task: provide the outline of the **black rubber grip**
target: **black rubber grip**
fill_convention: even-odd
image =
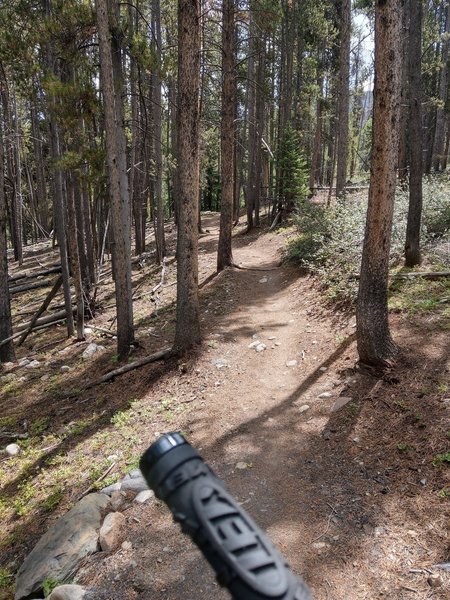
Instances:
[[[141,457],[140,468],[149,485],[158,497],[168,505],[175,520],[181,524],[182,531],[191,537],[215,571],[219,584],[228,589],[235,600],[312,600],[307,588],[301,578],[295,576],[289,568],[285,560],[266,535],[226,490],[222,481],[217,478],[198,453],[180,433],[171,433],[160,437]]]

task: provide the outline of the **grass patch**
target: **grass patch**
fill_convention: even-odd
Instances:
[[[13,582],[13,574],[11,574],[8,570],[4,568],[0,568],[0,589],[6,589],[10,587]]]
[[[450,465],[450,452],[445,452],[447,453],[438,454],[434,459],[432,464],[435,466],[440,466],[446,463]]]

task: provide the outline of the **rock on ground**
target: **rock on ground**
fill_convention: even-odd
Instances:
[[[126,520],[124,515],[119,512],[112,512],[107,515],[101,527],[99,535],[101,550],[107,552],[112,552],[119,547],[123,540],[123,532]]]
[[[56,587],[52,592],[48,598],[48,600],[83,600],[86,595],[86,590],[82,586],[76,585],[64,585]]]
[[[87,496],[81,500],[67,513],[62,517],[47,531],[24,561],[17,574],[15,600],[20,600],[40,591],[45,580],[50,578],[63,581],[73,573],[82,559],[97,550],[102,513],[107,507],[110,499],[104,494],[95,493]]]
[[[17,444],[14,443],[7,445],[5,449],[6,453],[10,456],[15,456],[19,454],[21,450],[20,446]]]
[[[96,344],[97,343],[90,343],[86,348],[83,353],[82,356],[83,359],[88,359],[92,357],[93,355],[103,351],[105,348],[104,346]]]

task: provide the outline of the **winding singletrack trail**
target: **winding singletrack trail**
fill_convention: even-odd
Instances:
[[[280,250],[285,241],[283,234],[258,232],[252,236],[235,237],[234,260],[246,269],[230,269],[220,274],[202,290],[202,316],[205,341],[199,354],[181,365],[178,373],[165,374],[147,394],[154,398],[170,396],[189,408],[162,429],[161,424],[149,424],[149,443],[162,431],[181,429],[259,524],[264,527],[297,573],[304,575],[316,600],[340,600],[432,598],[445,599],[449,589],[445,573],[442,587],[432,589],[425,578],[409,574],[409,569],[433,560],[431,545],[420,532],[430,525],[438,527],[439,516],[431,515],[428,525],[414,509],[414,501],[391,482],[390,461],[378,439],[381,426],[385,426],[387,416],[370,418],[370,403],[380,381],[355,369],[354,318],[333,315],[321,307],[321,297],[310,279],[291,266],[280,265]],[[98,599],[183,600],[216,600],[228,598],[227,593],[220,589],[203,558],[172,522],[165,507],[157,501],[140,507],[133,503],[124,511],[127,518],[126,538],[132,546],[109,556],[100,553],[88,559],[79,579],[98,590]],[[209,234],[201,238],[201,278],[207,276],[214,258],[217,230],[212,221]],[[249,346],[258,340],[267,347],[260,352]],[[343,408],[333,410],[340,401]]]

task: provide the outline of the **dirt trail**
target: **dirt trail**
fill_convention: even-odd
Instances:
[[[441,588],[431,588],[425,575],[410,574],[408,569],[431,564],[439,558],[432,542],[442,538],[445,515],[430,513],[425,523],[416,497],[404,499],[404,489],[396,489],[390,470],[392,464],[378,438],[387,415],[367,417],[362,401],[378,381],[355,370],[354,319],[337,319],[320,311],[320,297],[309,279],[291,267],[279,266],[282,235],[264,233],[251,239],[236,237],[235,260],[248,268],[244,270],[226,270],[203,290],[203,328],[207,335],[202,353],[181,366],[179,374],[167,374],[147,393],[154,398],[166,394],[176,395],[178,402],[189,402],[189,411],[179,416],[165,429],[182,429],[258,523],[264,527],[297,572],[302,574],[311,586],[315,600],[334,600],[445,598],[450,588],[444,573]],[[127,539],[133,546],[109,556],[99,553],[87,561],[80,580],[97,588],[99,598],[155,600],[209,600],[229,597],[218,585],[198,552],[171,521],[165,508],[157,501],[142,507],[131,504],[125,512],[128,524]],[[217,233],[213,230],[201,240],[202,256],[212,254]],[[352,398],[339,412],[332,410],[338,398]],[[249,347],[256,339],[267,346],[261,353]],[[149,442],[161,431],[150,431]]]

